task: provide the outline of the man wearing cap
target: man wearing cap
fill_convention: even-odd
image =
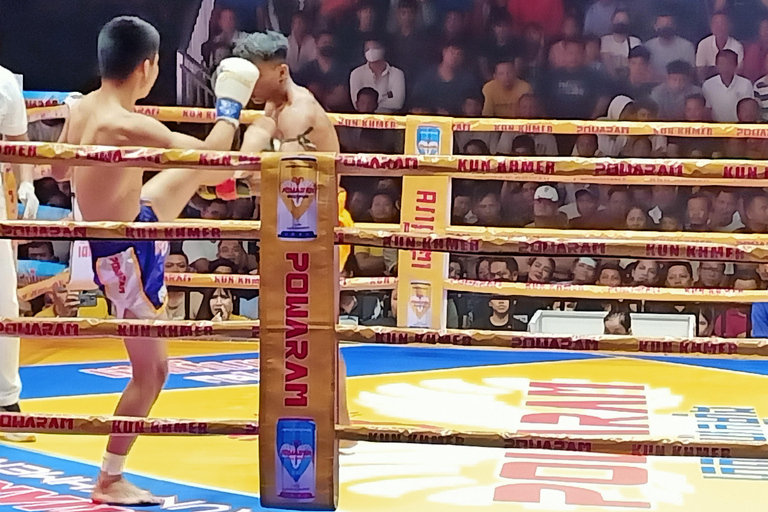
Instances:
[[[547,185],[541,185],[536,190],[534,194],[534,203],[533,207],[534,221],[525,227],[546,228],[567,228],[567,216],[558,211],[559,206],[559,195],[557,191],[553,186]]]
[[[600,219],[598,213],[600,209],[598,190],[596,186],[593,186],[576,191],[575,196],[575,206],[578,216],[569,220],[569,226],[574,229],[600,229],[604,224]]]

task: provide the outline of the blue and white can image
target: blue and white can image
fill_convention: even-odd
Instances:
[[[278,497],[299,501],[314,501],[316,494],[316,425],[314,421],[308,419],[294,418],[280,418],[277,423],[276,443],[277,459],[276,484]]]
[[[441,130],[439,127],[427,125],[419,125],[416,130],[416,146],[418,154],[423,155],[438,155],[440,152],[440,146]]]

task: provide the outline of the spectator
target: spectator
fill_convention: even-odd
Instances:
[[[488,131],[479,132],[477,131],[454,131],[453,135],[454,141],[454,150],[456,154],[478,154],[488,155],[495,154],[500,135],[498,132]],[[483,104],[484,102],[482,94],[466,98],[463,104],[461,113],[463,117],[474,118],[482,117]],[[483,153],[466,153],[465,150],[467,144],[472,141],[482,142],[485,148]],[[473,150],[478,151],[476,146]]]
[[[460,154],[469,155],[490,155],[490,150],[485,142],[481,140],[476,139],[472,139],[465,144]]]
[[[535,119],[543,117],[543,111],[538,97],[533,94],[525,94],[520,97],[517,107],[516,116],[520,119]],[[533,139],[535,143],[535,155],[542,156],[558,156],[558,151],[557,140],[553,134],[547,133],[536,133],[534,134],[529,134]],[[512,149],[515,139],[524,134],[520,132],[510,132],[501,132],[498,142],[496,154],[508,155],[513,153]]]
[[[685,119],[685,107],[686,99],[692,95],[701,94],[701,89],[692,83],[692,70],[691,65],[684,61],[678,60],[670,63],[666,66],[667,76],[665,82],[654,88],[651,94],[651,99],[659,106],[659,118],[663,120],[674,121],[679,121]]]
[[[350,291],[343,291],[340,293],[339,306],[339,323],[343,324],[362,325],[374,325],[381,317],[383,310],[382,301],[375,295],[363,293],[357,293]],[[395,299],[395,308],[397,305],[397,299]]]
[[[609,188],[608,197],[608,202],[606,206],[606,210],[603,212],[608,226],[614,229],[620,229],[626,226],[626,222],[631,202],[630,194],[627,187],[619,186],[614,186]]]
[[[222,321],[241,321],[248,320],[247,318],[234,313],[235,301],[235,297],[232,291],[224,288],[207,288],[203,293],[203,297],[200,308],[195,320]]]
[[[551,70],[543,89],[543,95],[547,105],[549,117],[559,119],[596,119],[606,108],[609,101],[604,88],[604,82],[597,73],[584,65],[584,45],[579,41],[566,41],[565,53],[566,57],[564,68]]]
[[[762,19],[759,24],[758,39],[747,45],[744,51],[744,58],[742,70],[742,75],[754,82],[760,79],[765,73],[765,63],[768,56],[768,19]]]
[[[452,258],[449,263],[448,275],[449,279],[455,279],[459,280],[463,279],[467,279],[467,272],[461,259],[457,258]]]
[[[716,72],[717,60],[721,52],[728,49],[736,54],[736,64],[734,70],[740,65],[743,59],[744,53],[743,45],[730,35],[731,27],[730,20],[725,12],[720,11],[715,13],[712,17],[710,27],[713,34],[705,38],[699,43],[696,54],[696,63],[699,79],[702,82],[713,76]]]
[[[761,122],[761,105],[754,97],[745,97],[738,101],[737,106],[737,122],[745,124],[753,124]]]
[[[623,95],[619,95],[612,99],[609,106],[605,120],[614,121],[625,121],[636,120],[637,107],[630,97]],[[598,142],[598,156],[615,157],[620,156],[629,140],[628,136],[622,135],[604,135],[602,134],[597,136]]]
[[[652,91],[658,83],[654,76],[650,66],[650,52],[643,46],[636,46],[629,51],[627,74],[619,80],[616,92],[628,96],[637,102],[645,102],[650,96]]]
[[[576,229],[600,229],[604,223],[599,214],[599,205],[598,198],[595,191],[591,188],[578,190],[575,195],[576,201],[575,200],[578,216],[569,221],[570,227]]]
[[[456,180],[454,180],[454,192],[451,223],[453,225],[464,225],[476,223],[477,220],[471,212],[472,204],[472,194],[471,187],[456,187]]]
[[[53,243],[49,241],[40,241],[36,242],[31,242],[25,246],[27,257],[26,259],[30,260],[46,262],[59,262],[58,258],[55,255]]]
[[[207,220],[222,220],[228,217],[227,205],[226,201],[219,199],[213,199],[213,200],[205,202],[203,207],[200,211],[200,218]]]
[[[659,263],[653,260],[639,260],[636,263],[626,267],[629,272],[629,284],[633,286],[656,286],[659,276]]]
[[[367,63],[353,70],[350,76],[350,93],[353,101],[356,101],[359,91],[364,88],[374,88],[378,93],[378,105],[375,113],[392,113],[400,111],[404,107],[406,91],[405,77],[403,71],[390,65],[385,59],[385,51],[382,43],[377,40],[367,40],[365,44],[365,59]]]
[[[438,50],[448,44],[456,44],[469,51],[471,43],[468,33],[465,12],[455,9],[451,9],[446,11],[443,17],[443,21],[442,30],[437,39]]]
[[[750,308],[750,304],[734,304],[715,320],[713,332],[715,336],[730,338],[742,338],[747,337],[751,329]],[[733,275],[730,288],[737,290],[759,290],[759,278],[754,269],[746,270],[738,271]]]
[[[504,224],[501,214],[501,201],[499,191],[488,186],[479,187],[475,195],[475,200],[472,208],[472,212],[477,218],[477,225],[481,226],[498,227]]]
[[[389,190],[379,190],[373,195],[371,205],[366,222],[381,223],[399,223],[399,211],[397,205],[397,199]]]
[[[395,130],[386,130],[371,128],[339,127],[338,133],[341,150],[346,153],[380,153],[389,154],[402,153],[402,134]],[[363,87],[357,93],[355,105],[357,113],[372,114],[379,108],[379,93],[372,87]],[[355,218],[353,213],[353,218],[359,222],[360,218]],[[368,210],[367,206],[363,211]]]
[[[509,60],[504,60],[497,63],[495,67],[494,79],[485,84],[482,91],[485,99],[482,115],[488,117],[513,118],[517,117],[517,108],[521,97],[527,94],[532,94],[533,90],[530,84],[518,78],[515,63]]]
[[[363,63],[361,57],[364,53],[364,46],[365,42],[371,39],[381,39],[383,24],[380,24],[373,6],[373,0],[363,0],[358,3],[356,15],[356,23],[354,27],[343,31],[344,37],[340,37],[343,60],[358,65]]]
[[[579,20],[572,16],[568,16],[564,19],[562,31],[559,35],[561,38],[550,47],[548,59],[550,67],[555,68],[564,66],[565,54],[565,40],[574,39],[580,37],[580,24]]]
[[[449,43],[443,48],[441,62],[436,68],[427,72],[419,81],[414,89],[414,103],[423,106],[442,115],[458,115],[466,98],[475,96],[479,87],[477,82],[471,73],[462,71],[464,55],[463,49],[454,43]]]
[[[668,265],[665,286],[669,288],[691,288],[693,285],[693,272],[691,264],[688,262],[673,262]]]
[[[418,0],[399,0],[396,12],[396,30],[391,36],[388,44],[390,60],[393,65],[403,71],[408,86],[412,87],[418,77],[419,72],[424,63],[425,55],[413,49],[425,48],[429,47],[429,40],[417,24],[419,4]]]
[[[327,109],[327,96],[337,88],[342,87],[347,97],[348,95],[347,87],[349,83],[348,76],[348,70],[339,57],[334,35],[330,32],[326,31],[319,33],[316,41],[317,49],[316,59],[305,64],[294,77],[297,83],[310,89]]]
[[[571,284],[578,285],[591,285],[595,284],[596,278],[597,263],[593,258],[587,257],[582,257],[574,261],[574,265],[572,271],[572,279]]]
[[[696,316],[697,320],[697,337],[708,337],[713,336],[715,316],[715,306],[709,305],[702,305],[691,309]]]
[[[622,285],[622,270],[617,264],[611,263],[601,263],[596,285],[601,286],[617,287]]]
[[[103,296],[96,295],[93,305],[85,306],[81,305],[80,293],[73,291],[68,291],[65,285],[55,285],[54,288],[46,293],[45,298],[48,304],[40,311],[34,315],[37,318],[73,318],[77,317],[82,318],[93,318],[104,319],[109,317],[108,307],[106,300]],[[93,292],[82,292],[85,293],[95,293]]]
[[[224,58],[230,57],[235,46],[239,40],[243,38],[246,34],[238,30],[238,22],[235,11],[231,9],[225,8],[213,13],[211,19],[211,36],[207,42],[202,45],[202,54],[204,61],[208,66],[209,70],[213,71]]]
[[[601,50],[602,60],[609,74],[615,78],[625,78],[628,74],[628,61],[630,50],[635,47],[641,45],[641,41],[636,37],[629,35],[630,29],[630,22],[628,12],[623,10],[618,10],[614,12],[612,19],[612,31],[601,38]]]
[[[688,199],[687,204],[687,222],[685,228],[687,231],[700,232],[710,231],[709,222],[712,210],[712,203],[709,195],[703,194],[695,194]]]
[[[754,91],[755,98],[760,102],[763,122],[768,121],[768,75],[764,75],[755,82]],[[765,64],[766,68],[764,69],[768,69],[768,58],[766,58]]]
[[[560,34],[562,27],[565,13],[563,5],[563,0],[540,0],[535,2],[531,2],[527,0],[507,0],[507,4],[509,12],[520,28],[534,24],[542,27],[545,36],[550,40]]]
[[[716,64],[718,74],[704,82],[702,86],[703,94],[707,101],[707,105],[712,109],[712,116],[715,122],[734,122],[738,120],[736,107],[739,100],[752,97],[754,95],[752,83],[747,79],[736,74],[737,66],[737,54],[730,50],[723,50],[717,56]]]
[[[586,157],[593,157],[596,155],[598,148],[598,139],[596,134],[582,134],[577,137],[574,149],[573,156]]]
[[[744,227],[738,210],[739,198],[737,189],[733,188],[723,187],[715,191],[712,215],[710,217],[710,228],[712,231],[725,232],[734,232]]]
[[[689,68],[695,65],[695,48],[691,42],[677,35],[675,18],[669,14],[658,15],[654,26],[657,37],[646,42],[645,45],[651,53],[651,66],[657,77],[662,78],[665,72],[669,73],[669,64],[676,61],[684,62],[688,64]]]
[[[536,145],[534,139],[528,135],[521,135],[513,140],[510,156],[527,156],[529,157],[536,156]]]
[[[712,261],[701,261],[698,270],[699,280],[695,283],[695,287],[700,288],[706,288],[710,289],[715,288],[721,288],[725,286],[727,279],[725,275],[725,263]]]
[[[612,308],[608,313],[604,319],[604,335],[632,335],[631,322],[631,316],[628,309],[617,309]]]
[[[650,229],[650,225],[651,223],[650,218],[643,207],[637,205],[633,205],[629,209],[626,216],[625,228],[629,230],[646,230]]]
[[[497,330],[526,331],[526,325],[522,322],[513,317],[511,305],[512,301],[509,297],[499,296],[492,296],[488,302],[490,310],[488,316],[476,319],[471,328],[485,330]]]
[[[527,279],[527,283],[546,284],[551,283],[556,266],[554,259],[546,257],[536,257],[528,260],[529,264]],[[515,317],[523,321],[527,324],[536,311],[543,309],[550,309],[554,301],[550,299],[544,299],[533,297],[520,297],[517,301],[515,309]]]
[[[667,156],[672,157],[697,158],[709,158],[715,155],[719,155],[722,150],[722,143],[717,139],[711,138],[689,137],[668,137]],[[699,94],[695,94],[686,98],[685,103],[685,121],[690,122],[706,122],[710,121],[710,111],[707,106],[707,102],[703,95]]]
[[[489,276],[491,281],[516,282],[518,279],[519,274],[517,262],[513,259],[507,259],[497,258],[489,260]]]
[[[167,307],[169,319],[174,320],[187,320],[195,318],[199,309],[202,295],[199,293],[190,293],[188,289],[168,286],[168,294]],[[187,257],[181,249],[181,247],[176,247],[172,244],[170,252],[166,259],[164,268],[166,274],[179,273],[186,273],[191,271]]]
[[[613,17],[619,6],[618,0],[596,0],[586,12],[584,27],[584,34],[600,37],[610,34],[613,28]]]
[[[205,273],[214,271],[215,265],[220,263],[224,260],[230,262],[234,273],[241,274],[247,274],[258,275],[258,261],[255,256],[247,254],[243,247],[241,242],[234,240],[221,240],[217,242],[218,247],[214,258],[206,257],[200,257],[192,260],[192,267],[197,272]],[[185,251],[187,256],[191,254]],[[187,246],[185,243],[185,250]]]
[[[744,202],[744,216],[741,221],[745,224],[744,228],[739,229],[735,232],[746,233],[764,233],[768,232],[768,195],[760,191],[750,191],[743,200]]]
[[[293,73],[297,72],[304,66],[317,58],[317,50],[316,41],[308,29],[308,24],[305,13],[301,10],[293,14],[290,33],[288,37],[289,44],[286,62]]]
[[[479,62],[482,75],[485,80],[491,80],[497,64],[504,61],[515,62],[523,56],[524,51],[522,42],[519,38],[515,37],[510,16],[505,11],[493,19],[491,23],[491,33],[486,41],[482,44]]]
[[[601,51],[601,39],[599,38],[590,36],[584,39],[584,47],[586,67],[597,73],[600,77],[607,79],[609,78],[607,70],[602,61]],[[564,40],[563,54],[560,66],[557,67],[566,67],[567,54],[565,51],[565,46],[568,40]]]
[[[477,261],[475,269],[475,273],[477,280],[484,281],[491,281],[490,266],[491,258],[482,258]]]
[[[661,221],[662,211],[666,211],[675,208],[677,202],[678,190],[676,186],[666,185],[653,185],[651,191],[651,208],[648,213],[652,220],[657,223]]]
[[[533,222],[525,227],[534,228],[563,228],[567,227],[567,220],[565,214],[558,211],[559,205],[559,196],[556,188],[549,185],[542,185],[536,189],[534,194],[533,211]]]

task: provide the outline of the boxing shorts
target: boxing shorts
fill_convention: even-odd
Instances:
[[[156,319],[164,316],[167,291],[164,282],[164,267],[166,258],[169,252],[169,243],[165,241],[124,241],[90,240],[91,255],[96,283],[116,308],[118,318],[124,318],[127,310],[140,319]],[[158,218],[148,203],[142,201],[140,212],[134,222],[158,222]]]

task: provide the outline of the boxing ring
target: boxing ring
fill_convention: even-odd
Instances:
[[[406,156],[312,154],[312,170],[317,173],[317,236],[310,241],[279,240],[279,176],[290,156],[129,148],[83,147],[41,143],[0,143],[0,159],[13,163],[90,165],[262,170],[262,223],[240,221],[150,224],[25,221],[0,221],[1,236],[20,240],[137,239],[261,239],[263,258],[281,262],[261,276],[168,274],[168,285],[261,289],[261,322],[139,321],[82,319],[1,319],[0,334],[23,336],[24,415],[0,414],[0,430],[41,433],[35,446],[0,446],[0,505],[25,510],[50,510],[51,502],[86,507],[87,475],[95,474],[107,433],[142,433],[127,465],[133,480],[168,498],[161,507],[171,510],[266,510],[254,498],[275,505],[275,429],[280,419],[296,417],[290,407],[308,407],[300,417],[316,422],[316,492],[328,508],[340,486],[339,510],[617,510],[716,510],[756,504],[768,476],[767,401],[763,396],[768,339],[743,339],[557,335],[445,329],[446,291],[537,297],[748,303],[766,301],[766,291],[674,289],[485,282],[447,279],[448,251],[466,253],[708,260],[730,262],[768,262],[768,235],[549,230],[449,226],[452,178],[497,179],[583,183],[768,186],[765,167],[751,161],[467,157],[450,155],[452,131],[510,130],[533,133],[617,133],[637,135],[768,137],[749,126],[538,121],[334,115],[338,125],[406,130]],[[129,374],[115,338],[134,336],[172,338],[169,384],[148,421],[107,416]],[[403,177],[401,225],[358,225],[354,228],[336,228],[336,174]],[[398,289],[398,328],[335,326],[337,288],[353,290]],[[334,243],[399,249],[399,277],[337,280],[331,247]],[[352,426],[338,425],[332,411],[337,336],[347,363]],[[141,112],[165,121],[212,122],[211,110],[143,106]],[[297,359],[296,336],[287,336],[303,316],[286,316],[305,303],[314,350]],[[66,274],[19,289],[20,297],[33,298],[69,278]],[[66,106],[30,109],[30,120],[66,116]],[[301,403],[302,389],[288,388],[287,374],[308,385],[309,404]],[[333,440],[361,441],[349,455],[340,455]],[[307,508],[313,503],[283,503],[292,508]],[[259,114],[247,111],[245,122]]]

